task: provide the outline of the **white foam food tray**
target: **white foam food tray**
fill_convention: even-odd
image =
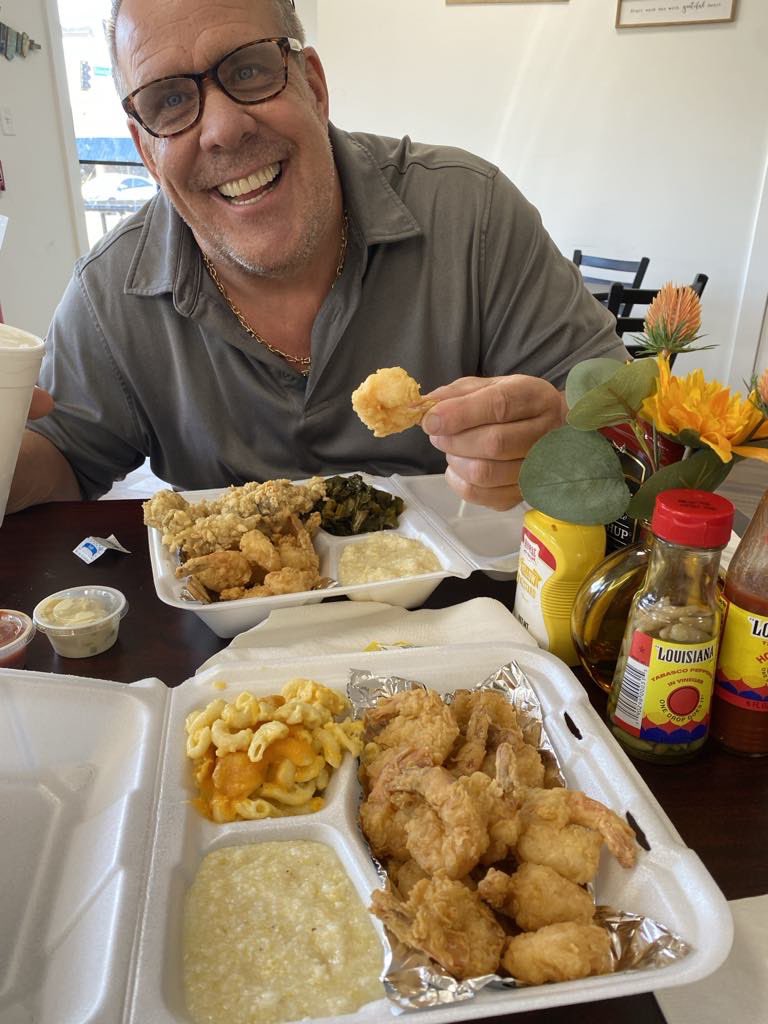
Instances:
[[[651,917],[685,939],[693,949],[687,957],[666,967],[513,990],[483,990],[474,1000],[418,1012],[424,1024],[464,1020],[622,996],[695,981],[718,968],[731,946],[732,926],[727,903],[695,853],[688,849],[592,708],[572,672],[550,654],[508,642],[329,656],[207,669],[172,691],[154,678],[126,685],[90,679],[0,669],[0,819],[4,825],[0,857],[0,1023],[20,1024],[188,1024],[183,993],[181,936],[184,897],[205,854],[224,845],[308,838],[333,847],[365,903],[379,880],[357,827],[358,787],[355,762],[348,757],[332,779],[325,808],[312,816],[215,825],[192,808],[193,782],[185,751],[184,719],[188,712],[221,695],[230,700],[243,690],[266,695],[294,676],[313,677],[344,692],[351,667],[423,681],[441,692],[474,685],[513,658],[526,671],[541,700],[547,729],[570,786],[584,790],[622,814],[630,812],[648,841],[633,870],[624,870],[605,851],[595,886],[597,901]],[[373,1024],[390,1018],[389,1004],[381,999],[337,1020],[342,1024]]]
[[[220,637],[232,637],[264,620],[273,609],[320,602],[329,597],[345,596],[354,600],[373,600],[407,608],[419,607],[445,577],[452,576],[465,578],[478,568],[497,578],[512,578],[516,571],[524,508],[520,506],[508,512],[497,512],[462,502],[448,486],[443,475],[377,477],[362,473],[363,479],[371,485],[402,497],[405,504],[397,529],[390,532],[419,540],[434,552],[442,567],[439,571],[396,580],[334,587],[330,589],[206,604],[181,598],[184,582],[174,575],[180,559],[162,545],[159,530],[148,527],[150,557],[157,596],[165,603],[195,613]],[[320,558],[320,575],[335,579],[342,551],[350,544],[362,542],[372,534],[345,537],[334,536],[321,529],[313,541]],[[214,499],[223,492],[218,489],[184,492],[184,497],[191,502]]]

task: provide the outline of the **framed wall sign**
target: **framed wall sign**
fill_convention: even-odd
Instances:
[[[617,0],[616,28],[633,28],[725,22],[734,21],[737,0]]]

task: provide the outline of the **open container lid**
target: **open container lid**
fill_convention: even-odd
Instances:
[[[434,1024],[627,995],[695,981],[717,969],[729,951],[733,929],[727,903],[696,854],[686,847],[658,804],[591,707],[585,692],[570,671],[549,653],[501,642],[329,656],[212,667],[170,691],[156,678],[131,684],[23,671],[0,670],[0,815],[6,826],[0,854],[3,932],[0,941],[0,1022],[12,1024],[189,1024],[183,1005],[180,940],[182,899],[204,855],[222,845],[288,837],[317,839],[335,847],[361,896],[378,882],[356,823],[358,794],[354,763],[348,758],[333,779],[327,807],[313,816],[219,825],[206,821],[189,803],[193,794],[184,749],[184,720],[188,712],[218,696],[230,698],[246,688],[257,695],[272,692],[293,676],[313,677],[343,692],[352,667],[417,679],[442,692],[475,684],[514,658],[530,678],[542,703],[545,725],[570,786],[583,789],[620,813],[631,812],[650,846],[630,872],[605,856],[596,885],[598,900],[654,918],[693,946],[689,956],[665,967],[512,990],[485,990],[474,1000],[421,1011],[418,1019]],[[380,1000],[336,1020],[341,1024],[378,1024],[389,1016],[389,1006]]]

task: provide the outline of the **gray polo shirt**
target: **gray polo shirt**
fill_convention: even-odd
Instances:
[[[597,354],[625,357],[612,317],[583,287],[578,270],[556,250],[536,211],[495,167],[467,152],[363,134],[349,134],[330,127],[349,220],[348,251],[343,273],[321,307],[312,330],[312,371],[307,379],[248,336],[231,314],[206,272],[193,236],[162,193],[107,235],[78,265],[51,324],[41,381],[55,396],[56,411],[32,427],[50,439],[70,461],[86,498],[97,497],[149,456],[155,474],[181,488],[204,488],[258,480],[364,469],[377,474],[441,472],[446,462],[419,428],[376,440],[351,409],[350,392],[379,367],[401,365],[428,391],[463,376],[523,373],[544,377],[560,388],[574,363]]]

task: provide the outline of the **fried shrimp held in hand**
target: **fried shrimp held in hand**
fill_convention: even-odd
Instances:
[[[436,403],[421,396],[419,385],[401,366],[381,369],[367,377],[352,394],[352,406],[363,423],[373,431],[375,437],[382,437],[405,430],[420,423],[424,415]]]

